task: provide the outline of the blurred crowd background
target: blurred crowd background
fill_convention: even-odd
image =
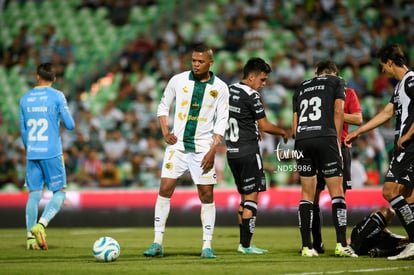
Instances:
[[[315,62],[324,59],[331,59],[336,62],[348,86],[356,90],[362,106],[364,121],[368,120],[387,103],[397,82],[384,76],[379,68],[375,53],[383,44],[398,43],[403,46],[410,65],[414,64],[414,48],[408,47],[414,43],[414,2],[406,0],[221,0],[215,1],[165,0],[0,0],[0,190],[11,191],[24,189],[25,157],[20,137],[18,112],[20,96],[35,85],[35,69],[40,62],[52,62],[57,68],[57,80],[53,87],[64,91],[77,124],[75,131],[62,131],[69,189],[106,188],[158,188],[164,144],[156,116],[156,108],[168,79],[174,74],[191,68],[189,52],[194,44],[203,41],[215,49],[214,72],[229,84],[240,80],[242,67],[249,57],[260,56],[272,65],[272,71],[266,88],[261,92],[265,101],[268,118],[282,127],[291,128],[291,97],[296,86],[302,81],[313,76]],[[352,176],[354,188],[359,188],[380,185],[389,160],[389,152],[393,146],[393,123],[391,122],[359,138],[353,146]],[[282,159],[277,152],[293,149],[293,139],[286,144],[271,136],[264,135],[261,141],[266,174],[270,187],[299,186],[294,160]],[[218,187],[234,188],[232,176],[226,162],[225,146],[221,145],[216,156]],[[183,187],[192,185],[190,177],[183,177],[178,185]]]

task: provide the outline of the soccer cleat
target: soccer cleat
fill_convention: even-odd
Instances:
[[[303,247],[301,253],[302,256],[305,257],[314,257],[318,256],[318,254],[316,250],[312,248],[313,249],[311,249],[307,247]]]
[[[247,248],[244,247],[240,244],[238,247],[237,252],[243,254],[264,254],[268,252],[268,250],[259,248],[253,245]]]
[[[406,248],[397,255],[393,256],[390,256],[386,258],[389,260],[401,260],[410,259],[414,259],[414,243],[410,243],[405,247]]]
[[[269,251],[266,249],[259,248],[252,244],[251,247],[255,249],[264,252],[262,253],[266,253]]]
[[[31,228],[30,231],[35,237],[38,245],[41,249],[46,250],[48,249],[48,246],[46,242],[46,235],[44,226],[42,224],[38,223]]]
[[[335,252],[335,256],[342,257],[358,257],[358,256],[355,252],[350,246],[346,246],[344,247],[339,243],[336,244]]]
[[[206,248],[202,250],[200,257],[203,258],[210,258],[208,259],[216,258],[216,256],[211,248]]]
[[[145,251],[144,250],[144,255],[148,257],[163,257],[164,255],[163,249],[162,245],[161,245],[157,243],[153,243],[150,248]]]
[[[317,252],[319,254],[324,254],[325,252],[325,248],[323,242],[318,244],[314,243],[313,246],[313,247]]]
[[[40,248],[35,238],[28,238],[27,241],[27,250],[40,250]]]

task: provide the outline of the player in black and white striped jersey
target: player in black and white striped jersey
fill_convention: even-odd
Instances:
[[[412,210],[409,205],[412,201],[412,196],[408,196],[403,193],[401,187],[410,188],[414,188],[414,141],[413,137],[414,133],[414,72],[407,67],[407,60],[401,46],[397,44],[383,46],[378,53],[379,60],[383,71],[390,77],[397,79],[399,81],[389,102],[379,113],[366,123],[347,136],[345,142],[349,147],[354,140],[362,134],[380,126],[395,116],[395,138],[393,154],[388,171],[385,177],[383,188],[383,196],[390,204],[395,211],[402,225],[408,234],[410,242],[400,254],[388,257],[389,260],[396,260],[414,258],[414,215]]]

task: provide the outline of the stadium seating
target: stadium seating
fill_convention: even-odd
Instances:
[[[367,87],[369,91],[372,91],[373,87],[373,83],[374,79],[378,76],[378,71],[377,67],[373,65],[368,65],[370,66],[365,66],[360,69],[360,72],[362,76],[366,79],[367,83]]]
[[[274,29],[272,25],[266,26],[269,30],[263,41],[264,48],[257,50],[240,50],[236,54],[219,49],[225,45],[222,35],[214,29],[222,12],[220,5],[228,4],[231,0],[221,0],[210,2],[195,0],[157,0],[155,5],[147,7],[135,6],[131,8],[129,22],[122,26],[113,26],[110,21],[111,10],[105,7],[100,7],[95,9],[80,7],[82,0],[67,0],[19,1],[8,1],[5,9],[0,16],[0,40],[4,48],[9,46],[23,24],[27,24],[37,46],[41,40],[40,30],[47,24],[53,24],[56,28],[59,37],[68,38],[75,47],[75,62],[66,67],[64,74],[65,91],[74,94],[78,92],[89,91],[91,84],[111,70],[111,65],[118,61],[117,56],[127,42],[136,38],[139,33],[147,34],[155,41],[170,24],[178,22],[187,44],[194,36],[194,23],[199,23],[202,30],[208,32],[207,43],[216,49],[213,71],[220,73],[219,69],[223,68],[229,73],[235,73],[240,63],[253,56],[259,56],[270,62],[276,54],[287,52],[296,38],[292,29],[283,28],[283,22]],[[1,132],[18,133],[18,104],[21,94],[30,88],[32,81],[26,67],[24,73],[18,65],[9,70],[0,65],[0,80],[2,84],[0,95],[4,99],[0,104],[3,121]],[[114,74],[110,85],[100,85],[97,94],[89,93],[88,99],[94,115],[104,107],[107,100],[114,99],[121,80],[121,74]],[[371,116],[376,112],[377,101],[385,100],[368,97],[360,100],[364,111],[364,118]],[[368,80],[368,88],[372,90],[372,81],[378,74],[375,63],[361,69],[361,74]],[[156,86],[154,99],[159,100],[166,82],[159,79],[159,73],[146,69],[146,73],[155,79]],[[357,10],[375,1],[371,0],[343,0],[342,2],[356,15]],[[361,12],[371,27],[380,15],[379,11],[369,6]],[[289,21],[295,11],[295,1],[281,1],[285,21]],[[277,115],[290,123],[292,116],[290,99]],[[341,70],[341,76],[347,80],[352,76],[352,70],[347,66]],[[280,68],[288,65],[288,59],[284,58],[276,65]],[[307,68],[305,78],[310,78],[314,73],[313,68]],[[137,79],[137,75],[130,73],[129,78],[133,84]],[[409,51],[410,60],[414,61],[414,48]],[[287,175],[280,175],[279,181],[284,182]],[[291,98],[293,91],[289,90],[287,98]]]
[[[113,55],[118,53],[122,48],[125,41],[135,38],[136,34],[145,30],[159,16],[159,12],[167,12],[174,8],[175,1],[160,1],[159,5],[146,8],[134,6],[131,11],[131,23],[119,28],[112,26],[108,19],[109,11],[106,7],[101,7],[94,10],[87,8],[76,9],[82,2],[78,0],[71,0],[59,1],[45,0],[40,3],[33,1],[26,1],[22,4],[17,1],[9,1],[2,15],[5,27],[0,28],[0,38],[5,49],[9,46],[23,24],[27,24],[36,44],[40,43],[41,38],[39,30],[47,24],[52,24],[56,27],[59,37],[67,37],[75,46],[75,63],[68,65],[65,71],[64,78],[68,90],[74,92],[77,85],[81,85],[85,90],[91,84],[93,73],[106,73],[102,70],[112,59]],[[0,95],[11,100],[10,104],[16,104],[21,94],[29,88],[29,80],[19,75],[17,66],[8,72],[0,64],[0,78],[4,84],[0,91]],[[5,124],[10,126],[9,132],[16,131],[16,127],[12,126],[18,118],[18,114],[3,103],[3,108]],[[103,93],[114,93],[117,87],[112,86],[110,90]]]

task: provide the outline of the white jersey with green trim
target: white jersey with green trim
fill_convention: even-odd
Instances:
[[[191,71],[186,71],[172,77],[169,81],[165,89],[159,105],[158,104],[157,116],[169,116],[170,108],[174,104],[174,118],[172,132],[177,138],[177,143],[173,145],[174,149],[190,152],[206,152],[209,150],[213,140],[213,134],[224,136],[225,131],[229,114],[229,91],[226,83],[210,72],[210,80],[203,82],[197,81]]]

